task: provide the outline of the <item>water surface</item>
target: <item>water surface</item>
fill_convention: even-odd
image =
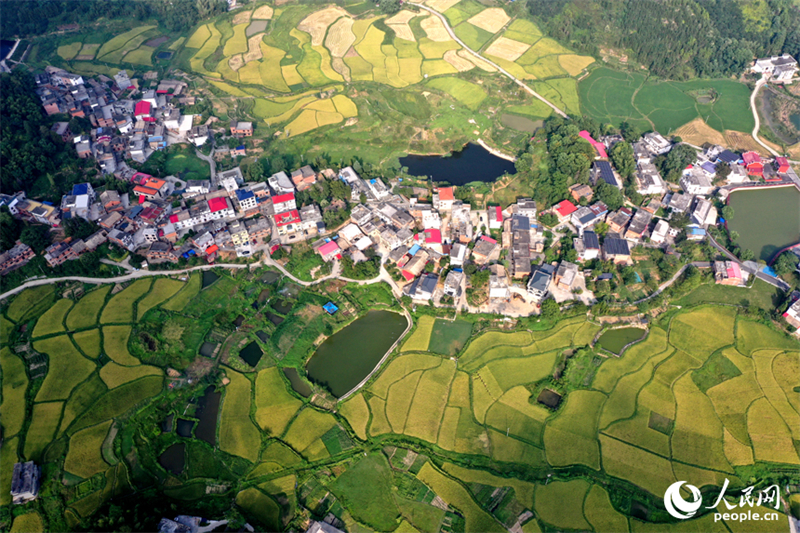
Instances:
[[[323,342],[309,361],[306,369],[309,380],[326,387],[337,397],[341,397],[353,388],[369,374],[392,345],[402,334],[408,325],[404,315],[389,311],[371,311],[364,316],[358,319]]]
[[[164,450],[159,457],[159,464],[174,475],[180,475],[184,469],[185,463],[185,443],[176,443]]]
[[[217,274],[210,270],[208,271],[204,271],[202,277],[202,289],[207,287],[214,283],[219,277]]]
[[[209,443],[213,448],[216,444],[216,429],[221,393],[215,391],[213,386],[210,386],[205,389],[204,393],[199,402],[197,411],[195,416],[199,419],[195,432],[195,437]]]
[[[260,360],[263,354],[263,352],[256,341],[253,341],[240,351],[239,356],[247,363],[252,367],[256,366]]]
[[[289,380],[293,389],[299,394],[304,397],[308,397],[312,392],[310,385],[303,380],[296,368],[291,367],[287,367],[282,370]]]
[[[727,203],[734,209],[734,217],[727,221],[729,230],[739,233],[739,246],[754,251],[756,260],[761,259],[769,262],[778,251],[800,241],[800,192],[794,187],[776,187],[754,190],[741,190],[732,192]]]
[[[468,144],[461,151],[443,156],[438,155],[430,156],[411,155],[400,158],[400,164],[408,168],[408,174],[415,176],[429,177],[436,182],[447,182],[453,185],[464,185],[471,182],[490,182],[494,181],[505,173],[514,174],[516,170],[513,162],[493,155],[481,146],[476,144]]]
[[[598,344],[604,349],[609,351],[615,354],[619,354],[626,345],[642,338],[647,330],[634,327],[628,327],[609,330],[603,333],[598,340]]]

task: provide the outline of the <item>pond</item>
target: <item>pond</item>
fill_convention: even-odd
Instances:
[[[263,354],[263,352],[256,341],[253,341],[240,351],[239,356],[247,363],[252,367],[256,366],[260,360]]]
[[[168,51],[158,52],[157,57],[159,59],[169,59],[172,57],[173,53]]]
[[[798,131],[800,134],[800,113],[796,114],[793,114],[788,117],[790,121]]]
[[[310,385],[303,380],[296,369],[291,367],[287,367],[282,370],[289,380],[294,391],[302,396],[307,398],[312,392]]]
[[[195,433],[195,437],[209,443],[213,448],[216,444],[216,429],[221,393],[215,391],[213,386],[210,386],[205,389],[203,397],[200,399],[196,415],[199,421]]]
[[[371,311],[322,342],[308,363],[306,369],[309,380],[326,387],[335,397],[340,397],[347,393],[368,375],[398,338],[402,335],[408,324],[404,315],[389,311]]]
[[[268,271],[261,276],[260,281],[264,283],[271,284],[278,280],[280,278],[280,274],[276,272],[272,271]]]
[[[626,345],[642,338],[645,334],[646,330],[634,327],[612,329],[603,333],[600,337],[597,342],[602,348],[618,355]]]
[[[494,155],[478,144],[468,144],[461,151],[442,156],[438,155],[434,156],[411,155],[400,158],[400,164],[408,168],[408,174],[415,176],[429,177],[435,182],[445,182],[455,185],[463,185],[473,182],[492,182],[506,173],[512,174],[516,172],[514,163]]]
[[[556,409],[559,405],[562,399],[562,396],[556,392],[550,389],[545,389],[540,392],[536,401],[552,409]]]
[[[264,343],[265,343],[270,339],[269,334],[262,330],[260,330],[256,332],[256,336]]]
[[[756,190],[741,190],[731,193],[727,203],[734,209],[734,215],[728,222],[728,229],[739,234],[739,245],[754,252],[756,260],[761,259],[768,262],[782,249],[800,241],[800,192],[794,187],[772,187]]]
[[[10,52],[13,48],[15,41],[11,40],[0,40],[0,60],[5,59]]]
[[[183,419],[179,418],[177,422],[177,434],[182,437],[188,438],[192,438],[192,430],[196,422],[192,420]]]
[[[238,329],[243,324],[245,320],[244,316],[240,314],[236,318],[233,323],[234,326]]]
[[[168,433],[172,432],[173,428],[173,423],[174,417],[175,415],[171,413],[165,419],[162,423],[162,432],[164,433]]]
[[[293,306],[292,303],[286,300],[279,300],[271,304],[271,305],[275,310],[284,315],[290,312]]]
[[[159,458],[159,464],[174,475],[180,475],[184,469],[185,463],[185,443],[178,443],[172,445],[163,451]]]
[[[218,345],[215,343],[208,342],[204,342],[201,347],[199,351],[200,354],[206,357],[212,357]]]
[[[218,275],[212,271],[204,271],[202,277],[202,289],[203,289],[209,286],[219,279]]]
[[[275,325],[277,326],[281,324],[284,320],[284,318],[271,312],[267,312],[266,315],[268,319],[269,320]]]

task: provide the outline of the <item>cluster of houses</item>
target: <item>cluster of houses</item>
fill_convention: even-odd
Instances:
[[[187,86],[185,82],[174,80],[153,81],[154,74],[144,78],[151,78],[150,88],[139,88],[139,79],[132,81],[123,69],[112,77],[101,75],[85,80],[82,76],[51,66],[35,76],[37,94],[47,115],[64,114],[89,120],[91,125],[90,133],[70,132],[69,122],[56,122],[51,129],[66,142],[74,144],[78,157],[95,159],[105,174],[113,174],[127,167],[126,160],[142,163],[152,154],[174,143],[190,142],[198,147],[210,138],[207,125],[195,125],[195,115],[183,115],[177,106],[181,104],[194,104],[194,98],[184,94]]]

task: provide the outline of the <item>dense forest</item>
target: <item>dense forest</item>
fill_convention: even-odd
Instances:
[[[3,0],[2,5],[2,23],[0,27],[0,36],[5,39],[43,34],[56,30],[58,26],[78,23],[82,25],[95,22],[101,19],[123,19],[143,21],[150,19],[158,19],[161,25],[170,31],[181,32],[194,26],[201,20],[224,12],[228,9],[225,0],[138,0],[134,1],[124,0]]]
[[[792,0],[527,0],[528,9],[549,35],[576,48],[582,52],[600,56],[600,47],[621,49],[630,54],[630,59],[642,64],[657,76],[675,79],[686,79],[692,77],[721,77],[739,74],[757,56],[777,55],[784,52],[800,56],[800,7]]]

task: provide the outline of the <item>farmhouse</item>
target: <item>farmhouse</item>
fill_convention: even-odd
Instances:
[[[623,239],[607,237],[603,244],[603,256],[605,260],[612,261],[616,264],[624,264],[628,265],[632,263],[628,241]]]
[[[798,70],[798,62],[790,55],[786,53],[780,56],[774,56],[767,58],[757,59],[751,69],[754,72],[763,74],[771,81],[782,83],[791,83],[793,76]]]
[[[14,270],[23,266],[35,256],[35,254],[29,246],[20,241],[16,241],[15,245],[7,251],[0,254],[0,275],[4,275]]]
[[[404,289],[411,298],[417,300],[429,300],[433,297],[439,277],[434,274],[426,274],[419,277]]]
[[[796,300],[783,314],[783,316],[789,324],[795,328],[800,332],[800,300]]]
[[[624,237],[630,240],[639,240],[648,227],[653,215],[644,209],[639,209],[632,218]]]
[[[596,161],[592,167],[592,184],[597,185],[599,179],[611,185],[620,188],[622,187],[620,178],[618,178],[611,165],[608,161]]]
[[[713,264],[714,275],[716,284],[736,286],[742,284],[743,280],[741,271],[738,263],[730,261],[715,261]]]
[[[554,266],[547,264],[542,264],[534,271],[527,285],[527,291],[536,303],[540,303],[548,296],[549,292],[548,288],[555,270]]]
[[[587,202],[591,200],[593,196],[594,192],[588,185],[582,184],[573,184],[569,189],[571,195],[576,202],[580,202],[581,198],[586,198]]]
[[[454,270],[449,272],[445,279],[443,291],[445,295],[455,298],[459,296],[461,292],[461,289],[464,276],[463,272],[459,272]]]
[[[646,195],[660,195],[665,192],[666,186],[657,169],[652,163],[640,163],[635,174],[636,189],[639,194]]]
[[[668,233],[670,228],[668,222],[662,219],[658,221],[656,225],[651,234],[650,241],[655,244],[661,244],[665,242]]]
[[[249,137],[253,135],[253,127],[252,122],[239,122],[233,121],[230,125],[230,129],[231,135],[238,137]]]
[[[570,216],[576,211],[577,211],[577,207],[571,202],[567,200],[563,200],[554,206],[552,210],[555,215],[557,216],[559,223],[562,223],[569,219]]]
[[[704,198],[698,198],[696,205],[691,215],[692,221],[701,226],[711,225],[716,223],[717,214],[717,210],[710,201]]]
[[[657,132],[652,132],[644,135],[642,141],[650,152],[656,155],[661,155],[670,151],[672,147],[672,143]]]
[[[40,468],[32,461],[22,463],[16,463],[14,466],[11,487],[12,502],[17,505],[26,503],[34,500],[38,497],[39,489]]]
[[[587,130],[583,130],[579,132],[579,136],[585,140],[590,143],[597,153],[599,158],[608,159],[608,155],[604,144],[600,142],[595,140]]]
[[[764,166],[760,156],[757,152],[750,151],[745,153],[741,156],[748,174],[761,177],[764,171]]]
[[[574,248],[577,253],[577,260],[580,262],[588,261],[599,257],[600,247],[598,238],[595,232],[591,231],[584,231],[581,237],[573,238]]]
[[[608,212],[607,206],[602,202],[598,202],[590,206],[586,206],[582,207],[573,213],[571,217],[571,222],[579,232],[591,227],[604,220]]]

